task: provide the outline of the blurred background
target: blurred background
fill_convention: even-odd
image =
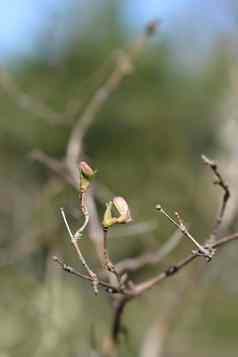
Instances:
[[[112,309],[108,297],[102,292],[96,298],[87,283],[67,275],[51,260],[55,253],[77,268],[82,269],[70,245],[59,211],[60,206],[65,208],[74,228],[80,225],[78,193],[43,165],[31,158],[33,150],[40,150],[55,158],[63,159],[71,130],[95,91],[110,74],[115,65],[114,58],[119,49],[127,48],[142,35],[147,22],[156,18],[162,22],[158,33],[149,39],[136,62],[133,74],[127,77],[110,97],[98,114],[84,141],[85,157],[97,171],[97,201],[100,217],[103,213],[104,205],[115,194],[127,197],[132,213],[134,230],[116,228],[110,242],[110,251],[114,261],[156,250],[172,235],[174,228],[154,210],[155,204],[160,202],[172,213],[178,209],[197,239],[203,241],[212,230],[221,198],[219,189],[213,186],[211,172],[201,163],[201,153],[220,161],[221,170],[231,186],[232,196],[224,223],[227,233],[237,230],[238,192],[238,143],[236,139],[238,131],[238,59],[237,46],[238,24],[238,2],[230,0],[208,1],[188,0],[159,1],[153,0],[39,0],[16,0],[9,2],[2,0],[0,16],[0,204],[0,287],[0,357],[97,356],[93,352],[110,332]],[[188,289],[168,328],[162,352],[154,356],[237,356],[238,343],[237,338],[238,313],[237,246],[235,242],[215,258],[194,289]],[[187,272],[153,290],[128,306],[123,319],[129,333],[121,342],[120,356],[146,356],[146,345],[151,331],[156,331],[163,308],[176,298],[177,288],[186,277]],[[138,281],[149,277],[191,251],[191,244],[184,239],[172,255],[156,266],[143,269],[131,277]],[[84,239],[81,248],[94,270],[100,269],[91,241]]]

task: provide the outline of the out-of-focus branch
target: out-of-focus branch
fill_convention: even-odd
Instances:
[[[171,332],[178,317],[178,315],[181,315],[186,307],[197,283],[202,272],[201,266],[195,267],[184,276],[178,280],[176,291],[163,305],[163,307],[160,311],[158,318],[152,325],[147,332],[141,347],[140,357],[159,357],[163,356],[164,350],[166,343],[168,337]],[[206,266],[202,265],[202,269]]]
[[[158,22],[153,21],[148,25],[143,35],[131,45],[127,51],[121,53],[116,60],[116,66],[112,72],[102,85],[98,88],[85,108],[78,121],[72,130],[69,140],[66,153],[66,163],[72,177],[78,182],[78,164],[81,152],[82,152],[82,142],[85,135],[92,124],[97,114],[102,108],[104,104],[115,90],[118,88],[124,78],[131,74],[133,68],[134,62],[142,49],[144,48],[147,38],[151,36],[156,30],[158,26]]]
[[[141,256],[125,259],[116,264],[116,268],[119,273],[121,274],[125,272],[134,272],[140,269],[141,269],[147,265],[154,265],[159,263],[166,257],[177,247],[180,242],[183,235],[182,235],[181,231],[177,231],[155,252],[151,252],[146,254],[142,254]]]
[[[60,165],[57,164],[57,160],[51,158],[41,152],[34,153],[33,157],[38,160],[56,173],[78,190],[80,186],[80,177],[78,168],[80,159],[83,155],[83,140],[88,130],[91,126],[96,117],[96,115],[101,109],[105,102],[109,99],[111,95],[119,86],[124,78],[128,76],[132,71],[132,67],[134,62],[145,45],[147,40],[156,30],[158,26],[158,21],[154,21],[149,23],[143,35],[136,40],[125,52],[121,52],[116,58],[116,63],[115,67],[99,88],[97,88],[95,92],[89,100],[72,129],[66,150],[66,155],[64,160],[60,161]],[[96,222],[97,216],[89,220],[90,237],[92,237],[95,226],[99,232],[99,222]],[[99,258],[101,261],[102,255],[98,248],[103,246],[101,244],[103,235],[101,229],[97,243],[97,252]],[[91,206],[94,210],[95,214],[95,206],[92,202],[94,199],[93,194],[91,191],[88,196],[91,201]],[[93,217],[93,212],[89,211],[90,217]],[[100,238],[101,242],[99,244],[98,242]]]
[[[0,86],[5,92],[10,97],[14,100],[16,104],[19,108],[47,121],[49,124],[58,125],[64,123],[66,118],[66,114],[56,113],[58,112],[54,111],[49,107],[42,101],[38,100],[22,90],[17,85],[14,80],[9,73],[5,69],[1,67],[0,70]]]

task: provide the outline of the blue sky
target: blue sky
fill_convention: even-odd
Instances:
[[[189,40],[190,40],[189,46],[199,50],[199,47],[203,47],[205,51],[215,39],[218,34],[235,30],[235,20],[232,11],[232,1],[224,0],[129,0],[121,1],[121,7],[122,23],[130,24],[130,30],[139,31],[144,24],[152,18],[157,17],[162,20],[162,31],[176,43],[180,43],[181,49],[185,50]],[[41,37],[46,27],[51,27],[53,16],[62,16],[62,19],[69,19],[72,14],[72,4],[77,3],[78,8],[80,6],[82,15],[79,21],[83,22],[87,18],[90,22],[90,9],[95,8],[95,3],[99,4],[101,0],[1,0],[0,23],[0,61],[12,58],[19,58],[36,53],[39,46]],[[62,37],[67,29],[67,25],[61,28]],[[196,44],[192,40],[194,35],[196,39]]]
[[[36,51],[40,36],[46,26],[50,26],[52,15],[53,17],[55,11],[64,13],[67,9],[67,1],[65,0],[1,0],[0,13],[0,60],[17,56],[32,55]]]

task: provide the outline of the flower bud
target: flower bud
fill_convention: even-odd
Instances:
[[[90,178],[95,175],[95,171],[86,163],[88,162],[82,161],[80,163],[80,171],[86,178]]]
[[[130,211],[126,200],[122,197],[118,196],[113,199],[113,204],[117,210],[120,216],[117,219],[117,223],[128,223],[132,220],[131,217]]]
[[[80,164],[80,190],[81,192],[85,192],[88,188],[90,184],[91,179],[94,177],[95,173],[95,172],[85,161],[81,161]]]
[[[106,205],[106,209],[104,215],[103,221],[102,223],[104,228],[108,228],[115,224],[129,223],[132,220],[131,217],[130,211],[128,205],[126,201],[123,197],[116,197]],[[118,217],[114,217],[112,216],[112,212],[113,206],[114,206],[119,214],[119,216]]]

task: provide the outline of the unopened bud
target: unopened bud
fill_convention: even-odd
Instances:
[[[80,163],[80,170],[83,175],[87,178],[90,178],[95,175],[95,171],[86,163],[88,162],[82,161]]]
[[[129,207],[126,200],[122,197],[118,196],[113,199],[113,203],[118,212],[120,216],[117,219],[117,223],[128,223],[132,220],[130,212]]]
[[[95,172],[85,161],[81,161],[80,164],[80,190],[81,192],[85,192],[88,188],[90,184],[91,179],[94,177],[95,173]]]
[[[104,228],[108,228],[115,224],[129,223],[132,220],[131,217],[130,211],[128,205],[126,201],[123,197],[116,197],[106,205],[106,209],[104,215],[103,222],[103,226]],[[119,216],[118,217],[114,217],[112,216],[112,212],[113,206],[114,206],[119,214]]]

